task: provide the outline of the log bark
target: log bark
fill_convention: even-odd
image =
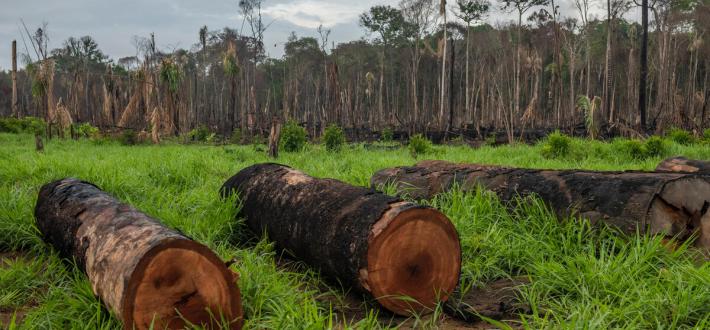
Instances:
[[[393,183],[399,193],[408,195],[414,198],[427,199],[456,186],[465,191],[472,191],[479,185],[494,192],[504,201],[509,201],[518,196],[536,195],[548,204],[559,216],[578,215],[595,223],[602,222],[612,225],[628,233],[634,233],[638,230],[643,233],[663,235],[682,240],[697,234],[695,245],[710,249],[710,176],[676,173],[608,172],[569,170],[551,170],[519,169],[469,164],[456,164],[443,161],[424,161],[414,166],[385,169],[375,173],[371,179],[371,184],[375,187]]]
[[[659,172],[672,172],[689,173],[706,174],[710,174],[710,161],[697,160],[693,160],[682,157],[673,157],[663,161],[657,166],[656,171]]]
[[[133,207],[121,203],[92,184],[74,179],[65,179],[47,184],[41,188],[35,211],[36,223],[45,241],[55,247],[62,257],[75,260],[76,264],[87,276],[94,292],[123,322],[125,328],[147,329],[152,327],[159,328],[181,329],[186,326],[186,320],[193,324],[214,327],[223,318],[230,321],[230,329],[240,329],[242,322],[241,298],[236,282],[237,278],[210,249],[161,224]]]
[[[438,301],[445,301],[457,285],[461,264],[461,251],[457,233],[451,222],[441,213],[431,208],[417,205],[361,187],[357,187],[332,179],[317,179],[285,166],[274,164],[258,164],[242,170],[223,185],[221,192],[224,197],[238,191],[242,205],[240,215],[246,217],[247,226],[257,234],[267,233],[280,249],[285,250],[331,277],[364,293],[372,296],[385,308],[399,315],[432,311]]]

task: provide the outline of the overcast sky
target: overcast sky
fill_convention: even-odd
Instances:
[[[125,0],[121,1],[93,0],[65,0],[59,1],[37,0],[0,0],[0,57],[0,71],[11,67],[10,43],[15,38],[18,43],[18,52],[26,52],[22,39],[20,18],[24,20],[30,30],[34,30],[44,22],[48,22],[48,31],[50,38],[50,49],[59,47],[68,37],[90,35],[96,39],[102,51],[114,59],[135,55],[135,49],[132,43],[133,36],[148,36],[151,32],[155,33],[157,45],[162,49],[189,48],[198,41],[198,29],[205,24],[213,31],[226,26],[241,29],[242,21],[238,8],[238,0]],[[283,44],[293,30],[300,36],[317,36],[316,28],[321,24],[332,30],[331,39],[336,43],[359,39],[365,35],[365,31],[358,25],[358,15],[375,5],[386,4],[397,6],[399,0],[264,0],[263,7],[266,23],[272,23],[265,35],[266,51],[273,57],[280,57],[283,53]],[[563,15],[577,15],[572,8],[572,0],[560,0]],[[502,22],[510,17],[496,10],[487,20],[491,23]],[[630,16],[636,15],[633,9]],[[494,6],[500,6],[493,0]],[[448,0],[452,5],[455,0]]]

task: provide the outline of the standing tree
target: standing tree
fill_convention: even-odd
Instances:
[[[465,79],[465,110],[466,112],[470,111],[470,97],[471,91],[469,75],[470,67],[470,39],[471,27],[474,22],[478,22],[484,19],[490,8],[490,3],[486,0],[457,0],[458,12],[456,16],[458,17],[466,23],[466,56]]]
[[[441,0],[439,13],[443,18],[443,41],[441,78],[440,93],[440,102],[439,123],[439,127],[441,130],[444,114],[445,87],[446,67],[447,43],[447,33],[446,0]]]
[[[371,32],[379,34],[379,38],[375,41],[381,45],[380,68],[380,76],[378,96],[378,115],[379,125],[384,117],[384,111],[383,96],[385,73],[385,64],[387,49],[393,41],[401,36],[404,26],[404,19],[400,10],[389,6],[374,6],[367,12],[360,15],[360,24]]]
[[[646,92],[647,82],[648,64],[647,60],[648,44],[648,0],[642,0],[642,26],[643,30],[642,35],[642,41],[640,59],[640,69],[639,92],[639,101],[638,105],[639,117],[639,129],[642,133],[647,130],[646,121]]]

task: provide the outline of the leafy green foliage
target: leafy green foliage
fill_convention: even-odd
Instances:
[[[592,99],[585,95],[579,95],[577,102],[577,107],[584,112],[585,120],[585,125],[590,138],[595,140],[599,134],[599,126],[596,120],[597,113],[596,113],[599,108],[601,103],[601,99],[599,97],[595,97]]]
[[[703,130],[703,139],[707,141],[710,141],[710,128]]]
[[[695,139],[691,133],[685,130],[678,128],[671,128],[667,134],[667,138],[676,143],[683,145],[690,145],[695,143]]]
[[[195,142],[208,142],[208,139],[212,134],[209,130],[205,125],[201,125],[187,133],[186,137],[188,141]]]
[[[643,160],[655,157],[661,157],[667,154],[668,147],[666,141],[662,138],[657,136],[653,136],[644,141],[623,139],[619,138],[615,139],[612,144],[615,150],[618,154],[627,156],[631,159],[636,160]]]
[[[638,140],[623,140],[620,144],[622,152],[627,155],[634,159],[643,159],[647,156],[642,142]]]
[[[169,59],[164,59],[161,64],[160,71],[160,81],[167,86],[170,91],[174,93],[178,90],[182,78],[182,74],[180,68],[176,63]]]
[[[24,133],[37,134],[41,135],[45,134],[46,128],[46,123],[41,119],[34,117],[27,117],[19,119],[10,117],[6,118],[0,118],[0,132],[12,133],[17,134]]]
[[[307,134],[306,130],[293,120],[289,120],[283,128],[281,134],[281,139],[280,144],[285,152],[299,152],[304,148],[307,141]]]
[[[570,137],[564,134],[559,131],[555,131],[546,138],[543,144],[542,151],[543,156],[547,158],[561,158],[565,157],[569,155],[571,150],[572,140]]]
[[[383,142],[391,142],[394,138],[394,134],[392,129],[390,128],[384,128],[381,134],[380,141]]]
[[[335,124],[332,124],[326,128],[324,135],[324,139],[326,150],[331,151],[339,151],[346,142],[343,130]]]
[[[432,142],[424,136],[420,134],[416,134],[410,138],[408,146],[410,153],[414,158],[420,155],[426,154],[432,151]]]
[[[98,137],[99,133],[99,129],[98,128],[93,126],[89,123],[82,123],[80,124],[75,126],[76,132],[76,134],[80,137],[90,138],[94,138]]]

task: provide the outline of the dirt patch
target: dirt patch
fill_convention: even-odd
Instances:
[[[517,314],[526,314],[530,313],[530,308],[518,299],[519,287],[529,283],[528,279],[524,277],[518,277],[511,279],[503,279],[492,282],[481,288],[474,288],[462,295],[460,292],[454,294],[451,298],[444,306],[445,311],[452,317],[468,322],[480,322],[482,317],[500,321],[518,319]]]

